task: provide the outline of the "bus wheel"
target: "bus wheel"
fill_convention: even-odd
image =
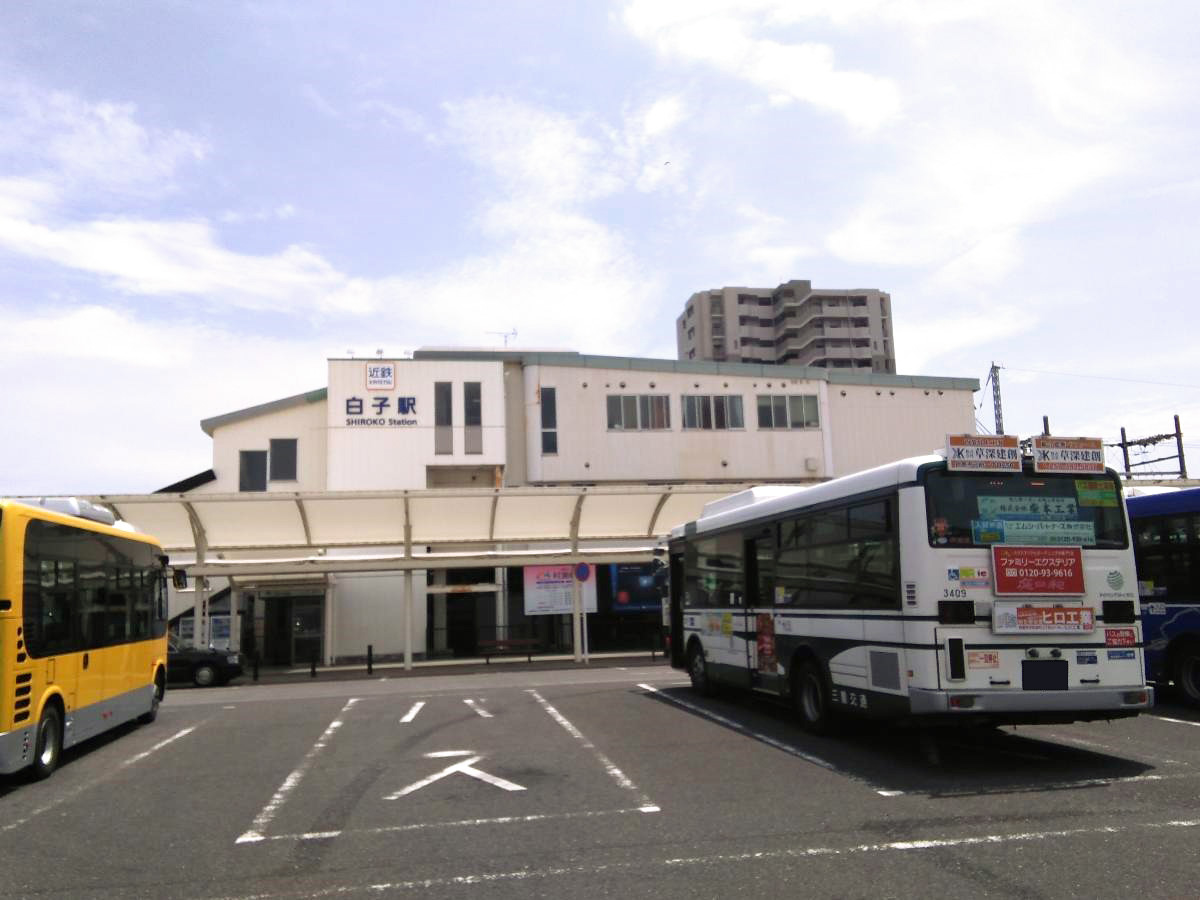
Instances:
[[[62,717],[56,705],[48,704],[44,709],[38,725],[35,744],[35,753],[32,766],[32,774],[37,780],[49,777],[58,766],[61,757],[63,737],[63,726]]]
[[[161,671],[156,674],[150,710],[138,717],[138,722],[142,724],[150,724],[156,720],[160,704],[163,698],[165,691],[165,684]]]
[[[1200,643],[1192,643],[1180,648],[1179,652],[1175,655],[1172,676],[1178,690],[1188,704],[1200,706]]]
[[[703,696],[713,696],[714,688],[708,672],[706,659],[701,645],[694,644],[689,651],[687,667],[692,689]]]
[[[793,701],[803,728],[813,734],[828,734],[832,728],[832,714],[829,704],[829,695],[820,665],[815,660],[809,659],[804,661],[794,670],[792,686]]]

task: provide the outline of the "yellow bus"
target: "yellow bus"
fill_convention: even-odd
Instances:
[[[165,557],[155,540],[116,521],[110,511],[80,500],[47,499],[36,505],[0,499],[0,773],[10,773],[30,767],[35,778],[46,778],[57,768],[63,750],[131,720],[153,722],[165,692],[167,663]]]

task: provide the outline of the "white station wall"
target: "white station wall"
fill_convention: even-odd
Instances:
[[[526,368],[525,393],[529,480],[533,482],[604,481],[810,479],[827,477],[825,426],[828,415],[825,382],[816,380],[544,366]],[[670,411],[670,430],[609,430],[607,426],[607,398],[611,395],[645,395],[667,395]],[[798,430],[760,430],[757,424],[756,397],[760,394],[817,396],[821,428]],[[741,395],[745,427],[735,430],[683,429],[681,396],[686,395]],[[542,455],[540,388],[556,388],[558,454]]]
[[[328,490],[378,490],[425,489],[427,466],[503,466],[505,459],[505,418],[502,363],[498,362],[446,361],[399,360],[330,360],[326,415]],[[453,453],[435,454],[434,384],[440,381],[452,383]],[[464,383],[479,382],[481,387],[482,454],[465,453],[464,412]],[[367,384],[367,367],[383,363],[395,366],[395,386],[390,389],[369,388]],[[415,400],[415,412],[397,412],[397,400],[409,398]],[[377,414],[375,404],[381,398],[389,401],[383,412]],[[379,420],[372,424],[360,424],[357,419]],[[362,401],[362,413],[356,413],[357,401]]]
[[[306,403],[220,426],[213,432],[213,470],[217,480],[202,486],[202,493],[235,493],[239,491],[240,450],[269,450],[270,439],[297,438],[297,481],[268,481],[267,492],[321,491],[326,488],[326,404],[322,402]]]
[[[930,453],[944,447],[946,434],[976,433],[974,395],[970,390],[935,389],[849,385],[830,385],[829,420],[833,463],[829,476],[834,477],[849,474],[903,458]]]

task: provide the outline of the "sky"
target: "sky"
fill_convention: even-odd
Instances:
[[[1200,321],[1188,287],[1200,281],[1200,54],[1200,5],[1192,2],[905,0],[624,0],[585,2],[310,2],[306,0],[45,0],[0,8],[0,495],[148,492],[211,467],[211,443],[199,420],[325,386],[329,356],[398,356],[423,346],[552,348],[607,355],[676,358],[675,319],[693,292],[724,286],[772,287],[796,277],[825,288],[878,288],[891,293],[898,373],[985,379],[999,363],[1005,431],[1025,436],[1042,431],[1116,439],[1170,433],[1179,414],[1194,473],[1200,474]],[[976,396],[980,432],[996,430],[990,385]],[[1136,460],[1174,453],[1163,443]]]

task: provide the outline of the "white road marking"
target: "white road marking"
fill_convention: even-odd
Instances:
[[[665,700],[711,720],[731,729],[825,769],[843,774],[847,774],[831,763],[821,758],[805,752],[791,745],[761,733],[753,731],[742,724],[697,705],[672,695],[662,693],[652,685],[642,683],[637,686]]]
[[[483,755],[475,755],[465,760],[451,765],[441,771],[408,786],[392,794],[385,796],[385,800],[394,800],[415,792],[453,774],[459,773],[470,776],[501,789],[512,792],[526,790],[526,788],[502,778],[475,768],[474,764],[483,760]],[[440,751],[426,754],[426,757],[439,758],[462,755],[463,751]]]
[[[570,722],[535,690],[527,690],[551,717],[586,748],[591,750],[619,786],[632,792],[639,797],[641,811],[646,813],[659,812],[660,808],[637,788],[635,784]]]
[[[1200,828],[1200,819],[1125,825],[901,841],[843,847],[821,846],[740,853],[599,864],[520,869],[507,872],[480,873],[398,882],[344,885],[299,893],[243,895],[222,900],[272,900],[276,898],[297,896],[319,898],[361,893],[376,895],[396,891],[411,891],[551,879],[557,877],[583,876],[659,868],[664,869],[723,865],[779,859],[797,859],[921,851],[968,846],[1027,843],[1057,838],[1124,834],[1139,830]]]
[[[98,776],[82,784],[60,796],[55,800],[31,811],[28,815],[21,819],[0,825],[0,832],[12,830],[23,825],[36,816],[48,811],[77,796],[84,791],[99,784],[118,772],[143,760],[155,752],[194,732],[202,723],[183,729],[172,736],[155,744],[151,748],[124,761],[103,775]]]
[[[324,840],[339,837],[345,834],[368,835],[435,830],[440,829],[540,822],[549,820],[586,819],[617,815],[640,814],[644,812],[639,808],[622,809],[603,811],[586,811],[486,818],[430,823],[418,823],[380,827],[368,829],[341,830],[290,835],[275,835],[265,837],[266,841],[297,841]]]
[[[400,724],[407,724],[412,722],[416,717],[425,704],[425,701],[418,701],[412,706],[404,717],[400,719]]]
[[[490,712],[478,705],[474,699],[464,699],[464,703],[480,716],[486,718],[490,718],[495,717]]]
[[[1196,727],[1200,727],[1200,722],[1191,721],[1156,715],[1151,715],[1150,718],[1152,718],[1172,723],[1186,725]]]
[[[294,771],[288,775],[272,797],[255,819],[248,830],[237,839],[236,843],[250,843],[264,840],[265,830],[285,801],[288,795],[300,782],[315,758],[324,747],[332,736],[343,724],[341,716],[358,702],[358,698],[350,698],[337,716],[330,724]]]

